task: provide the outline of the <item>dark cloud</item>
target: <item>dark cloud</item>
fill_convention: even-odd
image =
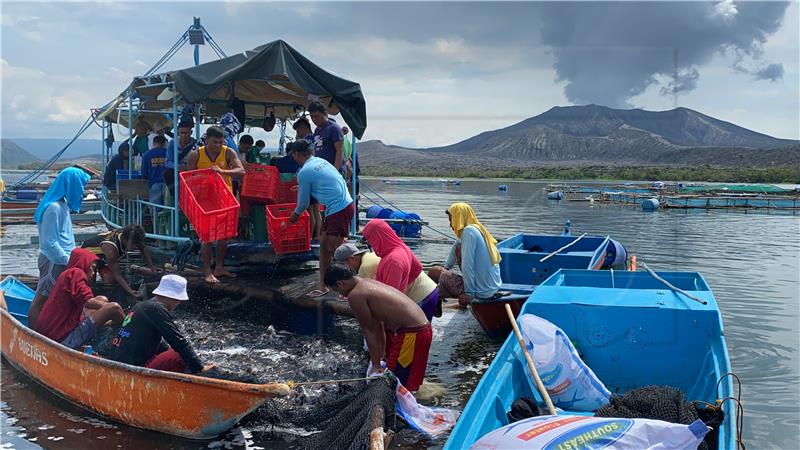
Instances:
[[[676,77],[674,76],[672,81],[667,84],[667,86],[662,87],[660,91],[661,95],[673,95],[691,91],[695,89],[700,75],[697,69],[692,68],[678,73]]]
[[[680,77],[661,90],[664,95],[694,89],[699,77],[698,67],[709,62],[715,54],[731,52],[737,55],[737,62],[744,58],[758,59],[768,37],[779,29],[789,3],[759,2],[734,3],[727,0],[719,2],[617,2],[553,3],[543,5],[541,37],[544,44],[552,48],[558,80],[566,82],[565,93],[569,100],[577,104],[594,103],[619,107],[629,106],[627,100],[641,93],[663,76],[672,77],[677,68]],[[779,69],[770,65],[765,68],[765,79],[777,74]]]
[[[778,80],[783,78],[784,72],[784,67],[782,63],[773,63],[759,70],[754,73],[755,78],[761,80],[768,80],[774,82]]]

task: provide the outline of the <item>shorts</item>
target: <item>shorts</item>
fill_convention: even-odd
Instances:
[[[165,371],[184,373],[186,370],[186,365],[180,354],[170,347],[169,349],[154,356],[144,364],[146,368]]]
[[[422,309],[425,315],[429,322],[433,320],[434,314],[439,303],[439,295],[438,288],[435,288],[431,293],[419,302],[418,301],[418,306]]]
[[[439,297],[443,299],[448,298],[458,298],[465,293],[463,277],[462,276],[448,270],[444,269],[440,275],[438,285],[438,291]]]
[[[340,211],[330,215],[326,215],[323,221],[322,230],[324,234],[346,238],[350,233],[350,229],[355,211],[353,203],[352,201],[347,207]]]
[[[432,338],[432,329],[429,321],[424,325],[416,327],[399,329],[395,331],[386,330],[386,360],[388,369],[392,371],[404,387],[413,392],[417,391],[423,382],[427,364]]]
[[[66,269],[66,265],[55,264],[51,261],[43,254],[39,253],[38,259],[39,279],[37,285],[37,293],[45,297],[48,297],[61,273]]]
[[[61,342],[61,344],[72,349],[77,349],[91,340],[96,333],[95,321],[90,315],[86,315],[79,323]]]

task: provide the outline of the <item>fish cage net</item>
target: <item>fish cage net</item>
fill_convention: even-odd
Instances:
[[[390,374],[370,381],[364,386],[360,384],[335,400],[311,406],[293,406],[283,399],[270,400],[256,412],[258,419],[276,426],[291,426],[303,429],[312,434],[303,437],[296,443],[298,448],[313,450],[361,450],[370,448],[370,434],[374,426],[372,414],[376,406],[381,406],[383,415],[381,424],[391,424],[395,415],[395,389],[398,381]]]

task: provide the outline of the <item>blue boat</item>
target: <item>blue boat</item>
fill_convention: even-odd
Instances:
[[[560,270],[537,288],[522,307],[521,314],[533,314],[549,321],[561,328],[574,343],[583,360],[613,394],[621,394],[632,389],[652,385],[668,385],[681,389],[688,400],[699,400],[711,403],[734,396],[731,378],[724,376],[731,371],[720,313],[712,291],[699,272],[659,272],[659,276],[673,285],[706,302],[702,304],[671,290],[647,272]],[[530,397],[543,404],[540,395],[532,391],[526,375],[524,358],[515,337],[511,335],[506,340],[477,386],[445,445],[445,450],[467,449],[485,434],[509,423],[506,414],[515,398]],[[718,432],[719,449],[735,449],[736,424],[733,404],[727,401],[723,403],[725,419]],[[591,413],[564,410],[563,414],[591,415]]]
[[[13,317],[27,327],[28,311],[35,295],[35,291],[12,276],[7,276],[0,284],[0,290],[3,291],[8,310]]]
[[[518,234],[500,242],[497,246],[502,258],[500,264],[502,285],[501,290],[511,292],[513,295],[489,300],[474,300],[470,305],[471,312],[481,325],[485,332],[491,337],[505,337],[511,329],[506,316],[505,304],[510,304],[515,316],[530,293],[542,282],[561,268],[580,269],[600,269],[605,262],[610,241],[608,237],[584,236],[580,237],[559,235],[534,235]],[[559,249],[563,250],[549,257],[549,255]],[[548,256],[546,260],[540,261]]]

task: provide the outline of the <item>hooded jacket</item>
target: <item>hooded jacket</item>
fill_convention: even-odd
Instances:
[[[99,259],[96,255],[83,248],[77,248],[72,251],[66,270],[59,277],[42,309],[36,324],[36,331],[58,342],[62,341],[80,322],[83,312],[83,308],[86,302],[95,296],[89,284],[89,277],[92,265]]]
[[[384,220],[375,219],[368,222],[363,230],[363,235],[373,249],[375,254],[382,259],[378,265],[375,279],[381,282],[404,292],[410,283],[416,279],[422,271],[422,265],[417,258]]]

